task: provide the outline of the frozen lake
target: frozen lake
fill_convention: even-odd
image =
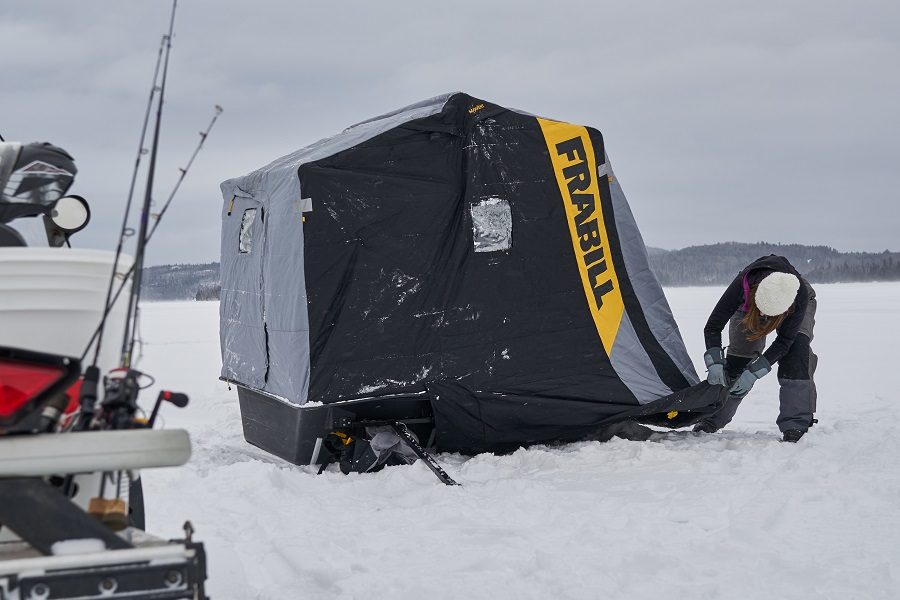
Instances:
[[[900,443],[893,424],[900,403],[894,345],[900,334],[900,283],[817,285],[818,313],[813,348],[819,356],[817,426],[796,445],[781,443],[777,427],[778,387],[774,372],[757,384],[726,431],[711,435],[675,434],[656,442],[584,442],[557,448],[535,447],[505,456],[438,457],[463,487],[446,488],[422,465],[391,467],[374,474],[344,476],[336,471],[316,476],[310,468],[292,466],[243,442],[236,393],[219,380],[218,303],[151,303],[143,306],[144,359],[139,366],[168,388],[191,394],[190,407],[163,411],[167,426],[186,427],[193,436],[194,458],[185,468],[144,472],[149,530],[161,536],[179,537],[183,520],[189,517],[207,548],[210,576],[208,591],[215,600],[318,598],[339,599],[580,598],[798,598],[875,599],[900,598]],[[665,290],[692,358],[702,374],[703,326],[721,288],[670,288]]]

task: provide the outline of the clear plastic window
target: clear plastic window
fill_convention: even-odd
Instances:
[[[494,196],[471,206],[471,212],[473,227],[474,252],[489,252],[507,250],[511,247],[512,219],[510,204],[505,200]]]
[[[240,231],[239,247],[240,253],[250,253],[252,249],[252,226],[255,220],[257,208],[250,208],[252,209],[247,209],[243,212]]]

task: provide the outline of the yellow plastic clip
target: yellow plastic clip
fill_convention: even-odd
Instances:
[[[679,413],[676,409],[671,411],[667,413],[667,417],[670,421],[671,420],[677,417]]]
[[[353,438],[347,434],[343,432],[332,432],[332,434],[341,439],[342,444],[346,446],[353,442]]]

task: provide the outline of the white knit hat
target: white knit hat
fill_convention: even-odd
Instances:
[[[761,314],[768,316],[776,316],[785,313],[793,304],[800,286],[800,282],[797,276],[789,273],[779,272],[773,272],[761,280],[757,288],[755,296],[755,303]]]

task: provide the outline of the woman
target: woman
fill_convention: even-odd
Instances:
[[[723,407],[697,424],[693,431],[713,433],[731,421],[741,401],[756,381],[771,371],[773,365],[778,363],[778,378],[780,385],[780,411],[777,422],[785,442],[797,442],[814,423],[816,392],[813,379],[817,358],[811,349],[816,306],[815,293],[810,285],[783,256],[770,255],[756,260],[739,273],[727,288],[711,313],[704,330],[707,351],[704,356],[709,384],[729,387],[729,395]],[[723,358],[722,331],[730,320],[727,358]],[[766,335],[776,331],[775,341],[764,352]]]

